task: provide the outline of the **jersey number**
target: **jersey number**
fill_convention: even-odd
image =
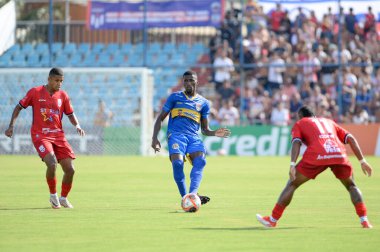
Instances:
[[[325,133],[333,134],[333,131],[329,123],[323,118],[315,118],[311,120],[316,124],[316,125],[318,129],[321,134],[327,134]]]

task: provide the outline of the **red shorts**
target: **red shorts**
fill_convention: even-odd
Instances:
[[[39,137],[33,136],[32,134],[32,141],[36,150],[41,158],[42,159],[49,153],[54,153],[58,161],[67,158],[75,159],[75,155],[70,145],[64,136],[53,137],[51,136],[43,136],[39,135]]]
[[[314,179],[321,173],[325,170],[330,167],[331,170],[334,174],[337,179],[346,179],[352,176],[353,172],[353,170],[352,166],[349,162],[340,164],[328,165],[313,165],[306,163],[302,160],[296,166],[297,171],[308,178],[313,179]]]

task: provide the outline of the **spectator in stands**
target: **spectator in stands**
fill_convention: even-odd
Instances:
[[[266,84],[265,88],[270,94],[271,95],[274,90],[280,89],[283,83],[283,76],[282,76],[286,69],[285,70],[284,64],[285,64],[284,60],[280,57],[280,53],[277,51],[273,51],[272,54],[269,65],[268,76],[268,81]]]
[[[219,30],[217,30],[215,35],[210,39],[209,44],[209,51],[210,63],[213,63],[215,59],[215,56],[217,52],[218,48],[222,46],[222,42],[221,31]]]
[[[280,29],[281,23],[285,15],[285,12],[283,11],[280,3],[277,3],[276,5],[276,9],[271,12],[270,17],[270,24],[271,30],[277,34],[281,33],[280,32]]]
[[[366,13],[365,18],[364,28],[363,30],[364,34],[364,38],[367,38],[368,33],[371,31],[376,31],[376,20],[375,16],[372,11],[372,7],[370,5],[368,8],[368,13]]]
[[[221,125],[226,126],[234,126],[239,125],[240,121],[240,117],[239,110],[233,105],[233,101],[231,100],[224,100],[223,103],[222,108],[219,110],[218,117],[221,124]]]
[[[349,15],[348,13],[345,17],[345,27],[348,32],[352,34],[356,34],[357,24],[357,20],[355,15],[353,11],[353,8],[349,8]]]
[[[296,29],[301,28],[302,28],[304,23],[306,22],[307,18],[305,14],[304,12],[303,14],[303,10],[302,7],[298,7],[298,14],[297,14],[295,19],[294,26]]]
[[[231,81],[231,74],[234,70],[234,65],[232,59],[227,57],[227,52],[220,48],[218,50],[218,54],[214,61],[213,65],[215,69],[215,78],[214,76],[215,84],[215,88],[217,92],[222,86],[224,81],[226,80]]]
[[[283,102],[276,102],[272,110],[270,121],[272,125],[279,126],[286,126],[288,125],[290,121],[290,117],[289,110],[286,108],[285,107]]]
[[[234,88],[233,88],[230,80],[224,80],[223,85],[218,91],[222,100],[234,100],[235,91]]]
[[[108,110],[104,101],[103,100],[99,100],[98,103],[98,108],[95,115],[94,120],[94,124],[95,126],[106,127],[110,126],[113,118],[113,114],[112,111]]]

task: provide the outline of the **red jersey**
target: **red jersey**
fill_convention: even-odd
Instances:
[[[327,165],[347,163],[348,161],[346,151],[344,144],[346,143],[349,132],[337,125],[334,121],[325,118],[307,117],[300,120],[293,126],[292,133],[292,142],[298,139],[307,146],[307,148],[303,156],[303,162],[314,165]]]
[[[32,106],[33,110],[33,121],[31,129],[31,134],[49,134],[51,137],[51,134],[58,136],[63,135],[62,124],[62,117],[64,112],[67,116],[74,112],[69,97],[65,91],[60,90],[51,95],[50,94],[45,86],[40,86],[32,88],[28,91],[26,95],[19,103],[23,108],[27,108],[28,106]]]

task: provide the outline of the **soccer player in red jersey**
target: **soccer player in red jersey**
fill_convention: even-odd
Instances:
[[[367,211],[360,190],[356,185],[353,178],[353,168],[347,157],[346,150],[344,144],[349,144],[360,163],[364,174],[371,176],[372,172],[372,168],[364,158],[357,140],[351,134],[331,120],[324,118],[317,118],[309,107],[304,106],[299,109],[298,113],[299,121],[293,126],[292,133],[292,139],[291,158],[289,175],[290,179],[281,194],[272,212],[271,216],[262,216],[258,214],[256,216],[259,222],[267,227],[275,227],[285,209],[290,203],[296,189],[301,185],[311,179],[315,179],[318,174],[329,168],[342,183],[348,191],[357,213],[359,217],[363,228],[373,228],[367,217]],[[300,162],[296,163],[303,142],[307,147]]]
[[[9,126],[5,132],[5,136],[12,137],[15,122],[21,110],[32,105],[33,113],[33,121],[31,129],[31,136],[34,146],[42,160],[47,164],[46,178],[50,193],[50,201],[52,208],[58,209],[62,206],[68,208],[73,208],[72,204],[67,200],[67,196],[71,189],[74,173],[73,159],[75,159],[74,152],[65,137],[62,127],[62,119],[63,113],[67,115],[70,121],[76,128],[78,134],[84,137],[85,133],[80,126],[75,114],[68,95],[65,91],[60,90],[64,80],[63,71],[58,68],[52,68],[49,73],[48,84],[36,87],[29,90],[24,98],[20,100],[14,109]],[[59,199],[56,190],[56,169],[58,162],[61,166],[64,173],[62,181],[61,196]]]

